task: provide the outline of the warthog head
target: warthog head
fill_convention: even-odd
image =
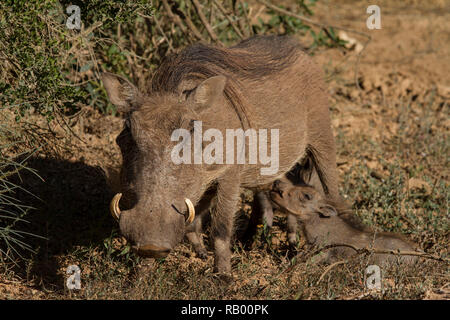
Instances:
[[[102,79],[110,100],[121,111],[126,113],[125,127],[116,140],[122,152],[123,164],[121,174],[121,183],[122,193],[115,196],[110,205],[111,213],[119,223],[122,234],[132,243],[134,249],[139,255],[153,257],[164,257],[181,241],[185,233],[185,225],[193,221],[195,214],[194,206],[206,191],[223,168],[224,166],[200,164],[177,164],[172,161],[171,153],[179,141],[171,141],[172,132],[177,129],[185,129],[192,132],[195,120],[201,120],[202,112],[212,105],[216,106],[225,103],[223,92],[227,79],[223,76],[214,76],[209,78],[182,94],[166,93],[153,93],[147,96],[139,92],[137,88],[124,78],[108,73],[104,73]],[[212,122],[211,126],[220,125]]]
[[[271,199],[285,211],[295,215],[303,222],[310,222],[316,219],[327,218],[338,215],[335,208],[327,203],[321,194],[313,187],[306,185],[294,185],[287,181],[277,180],[273,184],[271,194]]]

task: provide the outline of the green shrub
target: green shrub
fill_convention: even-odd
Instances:
[[[192,1],[168,1],[172,14],[180,18],[180,24],[175,23],[161,1],[128,1],[96,0],[80,1],[32,0],[8,0],[0,2],[0,51],[2,56],[0,70],[0,105],[15,108],[17,121],[24,116],[27,110],[35,111],[51,120],[60,115],[74,114],[87,104],[103,111],[114,112],[114,108],[107,102],[105,93],[98,79],[100,72],[107,70],[119,74],[125,74],[143,86],[151,76],[151,72],[167,53],[199,40],[215,41],[207,31]],[[317,34],[300,20],[282,15],[269,9],[270,21],[251,22],[247,19],[248,3],[238,1],[200,1],[203,13],[217,36],[217,40],[227,45],[254,34],[279,33],[309,35],[313,40],[311,46],[333,45],[333,41],[321,31]],[[71,3],[80,6],[82,26],[81,30],[70,30],[64,25],[69,15],[64,11]],[[311,8],[316,1],[298,1],[299,13],[312,16]],[[187,27],[189,19],[198,33]]]

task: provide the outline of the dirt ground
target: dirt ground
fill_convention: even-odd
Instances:
[[[33,226],[28,230],[46,236],[50,241],[36,241],[38,253],[30,256],[25,264],[6,266],[0,273],[0,299],[68,299],[72,298],[107,299],[230,299],[359,299],[370,298],[403,299],[450,299],[450,285],[448,263],[424,259],[417,268],[394,268],[385,272],[384,292],[369,292],[364,289],[364,269],[367,257],[360,257],[331,269],[308,264],[307,253],[303,249],[304,240],[300,238],[299,255],[295,260],[286,245],[285,217],[280,213],[276,214],[273,230],[255,243],[253,251],[244,250],[239,242],[235,243],[232,261],[234,278],[231,284],[221,285],[212,272],[212,253],[206,261],[196,257],[189,244],[183,243],[164,261],[145,268],[145,261],[130,255],[108,212],[108,203],[114,193],[114,168],[120,167],[121,159],[115,139],[122,127],[122,119],[86,108],[70,121],[72,134],[65,133],[56,124],[52,129],[59,141],[58,146],[41,152],[29,160],[29,164],[38,170],[44,182],[30,173],[22,177],[25,186],[43,201],[22,196],[39,209],[30,217]],[[450,88],[450,1],[376,1],[381,9],[382,30],[367,30],[366,1],[320,1],[314,10],[316,21],[364,32],[371,37],[358,62],[357,49],[320,49],[314,57],[324,70],[329,86],[332,121],[338,147],[338,164],[341,180],[341,191],[365,223],[378,230],[401,232],[427,252],[448,257],[449,234],[448,221],[449,152],[448,135],[450,124],[449,110]],[[64,286],[66,266],[79,265],[82,271],[82,290],[68,291]],[[251,195],[244,194],[241,216],[245,218],[249,214]],[[368,39],[346,29],[346,35],[364,45]],[[42,127],[41,134],[49,134],[43,123]]]

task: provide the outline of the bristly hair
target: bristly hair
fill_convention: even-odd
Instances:
[[[237,45],[229,48],[219,47],[203,44],[195,44],[186,48],[179,53],[167,56],[153,76],[151,88],[151,92],[168,92],[175,93],[180,83],[184,80],[203,80],[216,75],[222,75],[228,78],[225,95],[239,116],[243,127],[250,127],[250,122],[243,101],[242,93],[239,89],[239,79],[246,79],[255,80],[265,76],[279,72],[292,65],[302,51],[300,45],[295,39],[285,36],[256,36],[243,41]]]

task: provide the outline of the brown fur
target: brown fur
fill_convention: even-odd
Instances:
[[[285,212],[298,216],[302,224],[303,232],[306,237],[309,244],[320,247],[322,246],[338,244],[345,244],[353,246],[357,248],[372,248],[386,250],[392,250],[415,251],[415,246],[398,234],[388,233],[376,233],[359,223],[343,219],[339,214],[339,208],[335,207],[333,201],[328,201],[317,191],[312,187],[307,185],[297,186],[285,181],[277,181],[274,182],[271,198]],[[349,247],[339,246],[324,251],[325,255],[321,258],[320,262],[331,263],[335,261],[356,254],[355,250]],[[392,262],[398,259],[403,262],[411,263],[416,261],[418,257],[412,256],[401,256],[400,258],[394,255],[375,253],[373,256],[373,262],[380,265],[386,262]]]
[[[242,84],[240,80],[257,81],[266,76],[281,72],[286,68],[290,67],[301,51],[298,43],[291,38],[276,36],[261,36],[243,41],[239,44],[229,49],[201,44],[192,45],[178,54],[172,54],[166,58],[153,76],[150,94],[163,92],[176,93],[189,94],[194,88],[196,82],[218,75],[227,76],[228,82],[223,94],[235,110],[239,117],[242,127],[247,128],[251,126],[249,116],[239,88]]]
[[[217,200],[216,208],[211,218],[216,270],[222,272],[231,272],[229,243],[233,227],[234,214],[237,208],[240,187],[254,188],[267,188],[276,179],[282,176],[298,163],[309,157],[313,163],[314,171],[319,178],[307,182],[324,191],[330,198],[339,201],[335,155],[335,145],[330,123],[327,94],[320,70],[291,38],[271,36],[251,38],[234,47],[226,49],[203,45],[195,45],[187,48],[177,55],[168,57],[157,70],[147,95],[141,92],[125,79],[111,74],[104,74],[102,78],[110,99],[122,111],[127,113],[126,127],[117,140],[123,155],[122,181],[123,201],[120,206],[125,206],[119,221],[121,231],[135,246],[140,254],[151,255],[158,248],[165,252],[173,248],[184,236],[186,229],[183,217],[177,212],[185,208],[183,198],[189,198],[195,204],[199,204],[207,190],[214,189]],[[279,129],[279,170],[277,174],[264,176],[260,174],[261,165],[221,165],[191,164],[175,165],[171,160],[170,154],[175,143],[170,140],[172,131],[179,128],[192,129],[192,120],[202,120],[204,132],[209,128],[219,129],[225,138],[225,129],[250,128],[257,129]]]

